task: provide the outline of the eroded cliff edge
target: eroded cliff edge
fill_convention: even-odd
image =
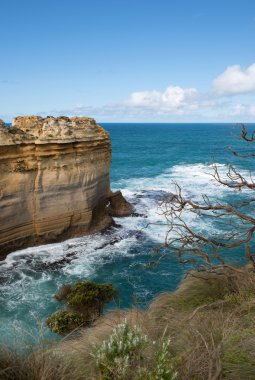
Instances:
[[[28,246],[47,243],[102,230],[112,223],[112,218],[107,210],[107,205],[111,196],[109,170],[111,159],[110,135],[91,118],[79,117],[70,118],[66,117],[16,117],[8,130],[0,120],[0,259],[11,251]]]

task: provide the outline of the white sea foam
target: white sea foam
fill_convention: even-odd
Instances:
[[[221,200],[233,190],[218,185],[212,176],[212,169],[210,165],[196,164],[194,165],[175,165],[156,177],[150,178],[133,178],[118,181],[112,184],[113,190],[120,189],[126,198],[135,204],[135,211],[138,215],[125,218],[116,218],[116,222],[121,225],[120,229],[116,228],[107,234],[99,234],[72,239],[61,243],[51,244],[21,250],[10,254],[0,266],[0,281],[2,277],[0,302],[6,315],[10,315],[10,320],[25,318],[23,313],[28,312],[30,321],[34,314],[43,315],[46,298],[50,308],[55,308],[52,296],[56,290],[64,281],[72,281],[79,278],[88,279],[92,277],[105,265],[121,258],[135,257],[133,261],[134,265],[139,263],[139,255],[148,254],[143,251],[144,240],[152,241],[157,244],[163,241],[167,227],[162,225],[165,221],[158,204],[158,200],[167,193],[175,193],[175,181],[182,187],[184,196],[194,199],[200,199],[203,193]],[[208,223],[201,223],[200,219],[194,215],[189,215],[187,221],[194,226],[207,231],[215,232],[215,226]],[[137,282],[136,288],[138,293],[145,294],[147,290]],[[224,173],[227,167],[223,165],[218,165],[220,173]],[[128,271],[123,271],[122,276],[129,276]],[[134,257],[134,250],[137,246],[136,253]],[[139,241],[139,230],[141,234]]]
[[[219,186],[212,176],[212,166],[203,164],[195,164],[193,165],[175,165],[156,177],[138,178],[133,178],[121,180],[112,184],[113,190],[120,189],[128,200],[135,203],[135,211],[141,216],[122,218],[116,218],[116,222],[122,226],[121,230],[117,229],[108,235],[103,235],[99,234],[95,235],[72,239],[61,243],[57,243],[34,247],[22,250],[9,254],[0,268],[0,272],[15,265],[21,266],[26,265],[28,258],[33,256],[36,261],[50,265],[58,262],[69,254],[69,256],[74,255],[73,264],[66,266],[63,270],[68,271],[75,266],[81,266],[81,260],[85,264],[87,275],[95,262],[100,263],[100,257],[107,257],[109,247],[112,256],[116,254],[120,245],[123,255],[128,254],[128,249],[124,249],[125,246],[129,246],[135,243],[136,237],[130,237],[130,231],[141,231],[153,239],[157,238],[162,239],[164,232],[162,234],[162,224],[165,220],[161,213],[158,202],[160,198],[165,193],[175,193],[175,181],[181,186],[184,196],[199,199],[204,194],[221,200],[228,193],[233,191],[223,186]],[[219,171],[223,174],[226,170],[226,165],[218,164]],[[113,248],[109,241],[117,239]],[[196,223],[196,216],[192,215],[189,217]],[[152,223],[148,228],[144,229],[145,225]],[[159,225],[153,225],[153,223],[159,223]]]
[[[143,190],[160,190],[170,192],[174,192],[175,188],[175,182],[181,186],[184,193],[193,196],[197,196],[204,194],[220,197],[226,193],[226,191],[233,191],[225,186],[219,185],[212,175],[213,173],[213,169],[212,165],[208,165],[199,163],[201,164],[180,165],[176,165],[166,170],[160,175],[153,177],[124,179],[113,184],[113,190],[121,189],[126,196],[132,196],[133,194]],[[227,165],[221,164],[216,164],[221,177],[226,180],[228,179],[226,175],[227,171]],[[250,178],[250,172],[242,169],[241,172],[245,177]]]
[[[126,198],[132,202],[136,197],[142,197],[139,203],[136,207],[138,212],[143,212],[147,214],[147,223],[156,223],[143,231],[153,239],[161,241],[164,239],[166,228],[161,227],[165,220],[163,216],[161,215],[162,211],[159,207],[156,199],[157,191],[160,197],[160,192],[175,193],[176,189],[175,184],[180,185],[184,197],[190,198],[197,201],[201,200],[203,195],[207,195],[211,200],[216,199],[219,201],[223,201],[225,197],[234,192],[234,190],[219,184],[212,175],[214,170],[211,165],[199,164],[191,165],[176,165],[170,168],[161,174],[153,178],[133,178],[126,180],[119,181],[113,184],[115,189],[120,188]],[[206,231],[215,232],[214,227],[208,221],[204,223],[194,214],[189,214],[186,221],[192,224],[199,224],[200,228]],[[134,223],[139,227],[144,226],[144,220],[133,220],[127,217],[122,224],[129,228],[135,228]],[[226,176],[227,170],[227,166],[222,164],[217,164],[218,170],[223,180],[228,178]],[[243,169],[242,174],[247,177],[251,174]]]

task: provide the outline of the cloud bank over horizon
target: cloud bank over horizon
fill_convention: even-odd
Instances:
[[[238,65],[233,65],[228,67],[212,81],[211,86],[207,92],[202,92],[198,89],[194,87],[189,87],[185,88],[178,85],[169,85],[165,90],[161,91],[154,89],[142,91],[133,91],[126,100],[99,107],[84,106],[80,105],[68,110],[54,111],[60,114],[64,112],[75,115],[91,114],[95,117],[109,120],[114,119],[118,120],[122,118],[126,120],[148,120],[179,121],[186,120],[195,121],[199,120],[203,121],[253,121],[255,114],[255,62],[248,67],[243,69]]]
[[[94,117],[102,121],[182,121],[219,121],[234,122],[239,121],[248,122],[253,121],[255,114],[255,62],[246,68],[242,68],[238,65],[229,66],[211,82],[211,86],[206,93],[194,87],[183,87],[171,84],[162,91],[154,89],[132,92],[127,99],[117,102],[110,103],[100,106],[87,105],[81,104],[68,108],[37,111],[36,115],[52,115],[57,116],[61,115],[76,116],[81,116],[85,115]],[[2,115],[6,118],[9,115]]]

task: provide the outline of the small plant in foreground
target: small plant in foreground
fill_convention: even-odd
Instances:
[[[96,360],[96,366],[103,380],[173,380],[177,378],[177,372],[173,370],[173,365],[169,350],[170,341],[165,341],[159,346],[154,342],[150,342],[147,336],[142,333],[141,329],[135,326],[131,328],[125,319],[124,323],[120,324],[113,332],[108,341],[104,341],[100,346],[94,345],[91,356]]]

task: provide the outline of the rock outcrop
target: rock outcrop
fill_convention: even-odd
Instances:
[[[115,191],[117,192],[112,192],[109,197],[109,201],[110,203],[108,207],[108,213],[112,216],[119,217],[123,217],[131,215],[133,211],[133,206],[125,199],[120,191]]]
[[[51,242],[104,229],[111,224],[112,219],[107,210],[111,194],[110,189],[109,168],[111,160],[111,148],[109,134],[92,119],[83,117],[31,117],[16,117],[8,130],[0,120],[0,257],[13,250],[24,247]]]

